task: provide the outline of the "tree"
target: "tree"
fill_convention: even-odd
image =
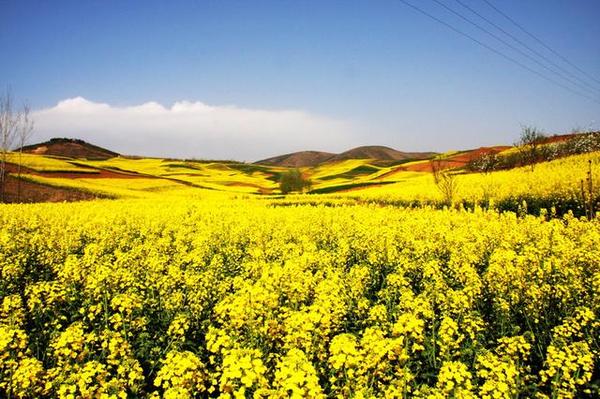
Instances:
[[[471,159],[467,165],[467,169],[478,172],[482,172],[487,174],[497,169],[500,163],[500,159],[498,155],[498,151],[489,151]]]
[[[517,144],[521,162],[522,165],[531,165],[531,169],[533,172],[536,162],[539,162],[542,154],[541,147],[546,136],[542,131],[532,126],[523,126],[520,138]]]
[[[30,116],[30,108],[26,103],[20,111],[13,110],[13,103],[11,93],[8,91],[0,97],[0,202],[5,202],[5,192],[7,177],[7,170],[8,156],[15,141],[20,147],[19,153],[18,172],[20,178],[22,159],[22,148],[30,137],[33,131],[33,122]],[[18,180],[18,200],[20,200],[20,179]]]
[[[431,166],[435,183],[442,194],[445,202],[449,207],[453,205],[458,185],[455,174],[451,173],[446,162],[441,159],[431,159]]]
[[[0,98],[0,202],[4,202],[6,174],[6,165],[9,152],[13,144],[16,132],[16,120],[13,114],[12,105],[12,99],[10,93],[8,92]]]
[[[287,194],[295,191],[302,192],[307,189],[311,189],[310,188],[312,184],[311,181],[303,176],[299,169],[295,168],[287,171],[282,174],[280,178],[280,189],[283,194]]]
[[[30,116],[30,108],[28,104],[24,104],[22,111],[20,115],[19,123],[17,127],[16,135],[16,139],[18,143],[19,154],[18,161],[18,167],[17,174],[18,178],[17,183],[17,201],[20,202],[21,200],[21,180],[22,160],[23,148],[27,143],[33,133],[34,123]]]

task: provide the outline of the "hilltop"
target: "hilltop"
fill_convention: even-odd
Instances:
[[[369,159],[380,160],[397,161],[411,159],[417,160],[430,158],[438,153],[432,152],[402,152],[386,146],[361,146],[341,153],[333,157],[330,161],[338,161],[352,159]]]
[[[79,159],[100,160],[104,160],[119,156],[119,154],[104,148],[91,144],[79,139],[65,138],[53,138],[48,141],[41,143],[25,146],[22,148],[23,152],[32,154],[56,156]]]
[[[316,151],[301,151],[299,152],[295,152],[273,157],[255,162],[257,164],[272,166],[291,167],[308,167],[317,165],[325,162],[337,155],[333,153]]]
[[[417,160],[429,158],[437,154],[434,152],[402,152],[386,146],[360,146],[338,154],[318,151],[303,151],[286,154],[269,158],[255,162],[256,164],[285,167],[313,167],[324,163],[335,162],[353,159],[370,159],[380,161],[398,161],[412,159]]]

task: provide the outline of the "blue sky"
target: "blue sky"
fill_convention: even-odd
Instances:
[[[565,132],[577,126],[600,128],[600,103],[576,95],[529,72],[418,13],[399,1],[183,1],[179,2],[127,1],[1,1],[0,6],[0,47],[7,56],[0,64],[0,87],[10,86],[15,99],[29,102],[36,111],[36,139],[58,136],[80,137],[125,153],[251,160],[301,149],[340,151],[357,145],[380,144],[404,150],[447,150],[515,142],[522,124],[535,125],[551,133]],[[596,0],[489,0],[576,65],[600,81],[600,3]],[[452,14],[431,0],[408,0],[414,4],[549,77],[553,75]],[[585,79],[600,102],[600,82],[591,81],[529,38],[481,0],[462,0],[560,65]],[[438,0],[490,29],[494,29],[452,0]]]

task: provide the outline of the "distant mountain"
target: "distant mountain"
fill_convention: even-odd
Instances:
[[[288,167],[309,167],[328,162],[333,162],[351,159],[372,159],[380,161],[397,161],[409,159],[427,159],[437,154],[433,152],[403,152],[384,146],[361,146],[338,154],[315,151],[304,151],[281,155],[255,162],[257,164]]]
[[[384,146],[360,146],[336,155],[327,161],[337,161],[351,159],[366,159],[385,160],[396,161],[408,159],[427,159],[437,154],[433,152],[403,152]]]
[[[103,160],[119,156],[119,154],[117,153],[89,143],[79,139],[61,138],[53,138],[48,141],[41,143],[25,146],[22,148],[23,152],[41,155],[46,155],[59,156],[73,158],[80,158],[94,160]]]
[[[294,167],[306,167],[313,166],[325,162],[335,156],[337,155],[333,153],[314,151],[301,151],[299,152],[291,153],[273,157],[255,162],[257,164],[273,166]]]

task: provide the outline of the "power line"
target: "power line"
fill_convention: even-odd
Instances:
[[[580,68],[575,64],[570,61],[545,43],[540,39],[532,33],[527,30],[520,24],[508,15],[499,9],[488,0],[482,0],[486,3],[497,12],[503,16],[525,33],[555,55],[568,64],[590,79],[600,84],[600,81]]]
[[[562,71],[564,73],[583,83],[584,85],[588,85],[595,90],[600,90],[596,87],[591,85],[585,80],[580,78],[580,77],[559,65],[528,45],[517,37],[509,32],[474,9],[460,0],[454,0],[459,4],[502,32],[527,49],[550,64]]]
[[[432,0],[436,3],[455,15],[497,40],[543,68],[551,72],[560,78],[567,81],[581,89],[588,91],[589,94],[596,96],[600,94],[600,93],[586,86],[584,86],[549,67],[527,53],[508,42],[501,37],[497,35],[460,13],[439,0]]]
[[[517,60],[503,53],[484,43],[472,36],[460,30],[420,8],[405,0],[399,0],[399,1],[420,13],[447,27],[448,28],[457,33],[468,38],[481,46],[515,64],[544,79],[572,93],[591,100],[599,104],[600,102],[594,98],[586,94],[580,92],[552,79],[520,62]]]

